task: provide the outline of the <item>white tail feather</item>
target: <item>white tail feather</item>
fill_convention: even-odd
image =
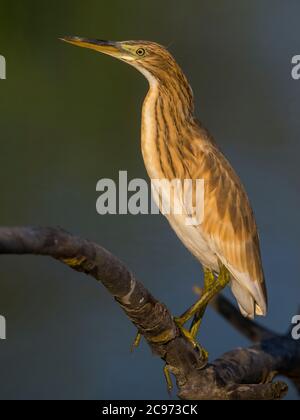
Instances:
[[[248,290],[239,284],[236,280],[232,280],[232,284],[231,285],[232,291],[237,300],[240,310],[243,316],[248,317],[246,318],[254,319],[256,310],[256,305],[253,297]]]

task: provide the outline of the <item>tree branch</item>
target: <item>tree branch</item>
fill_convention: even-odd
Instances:
[[[212,305],[241,332],[258,344],[250,348],[233,350],[214,362],[204,367],[198,352],[179,331],[167,307],[155,299],[150,293],[117,258],[95,243],[74,236],[59,228],[29,228],[0,228],[0,254],[30,254],[50,256],[66,264],[76,271],[83,272],[93,277],[104,285],[147,341],[154,353],[163,359],[176,379],[179,391],[179,397],[185,399],[280,399],[286,395],[287,385],[281,382],[272,382],[276,374],[282,374],[298,382],[300,377],[300,342],[292,339],[290,334],[286,336],[279,336],[259,326],[251,321],[244,320],[237,311],[226,299],[219,297]]]
[[[218,295],[211,303],[211,305],[215,310],[218,313],[225,319],[239,332],[251,341],[255,343],[258,343],[264,340],[271,339],[277,334],[260,325],[253,321],[242,316],[240,311],[231,303],[225,298],[221,295]]]

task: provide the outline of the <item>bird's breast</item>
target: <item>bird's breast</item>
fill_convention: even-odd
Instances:
[[[157,114],[156,110],[159,92],[157,82],[153,81],[150,85],[150,89],[146,98],[144,102],[142,113],[142,130],[141,134],[142,146],[142,151],[143,157],[148,174],[151,179],[161,179],[163,175],[160,167],[159,160],[160,160],[159,151],[157,147],[158,128],[157,125]]]
[[[168,146],[162,147],[160,143],[160,137],[164,131],[159,112],[159,88],[154,82],[144,102],[142,114],[142,152],[147,172],[151,180],[162,180],[168,178],[169,182],[171,177],[165,175],[167,170],[164,164],[166,161],[163,154]],[[203,265],[211,268],[217,270],[218,266],[216,255],[210,250],[209,245],[202,231],[201,226],[191,226],[186,223],[187,211],[183,205],[182,210],[182,214],[165,214],[171,226],[179,238],[189,250]],[[160,189],[159,194],[154,194],[154,199],[158,207],[162,210],[162,200],[170,206],[170,191],[169,187],[164,188],[164,184],[160,184]],[[177,197],[177,202],[181,202],[181,197]]]

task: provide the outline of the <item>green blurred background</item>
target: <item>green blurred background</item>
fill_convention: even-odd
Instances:
[[[118,179],[118,170],[128,170],[130,178],[146,176],[140,150],[140,111],[148,84],[134,69],[108,57],[61,43],[58,38],[64,35],[79,35],[113,40],[148,39],[167,45],[184,69],[193,87],[198,115],[212,133],[243,179],[252,201],[260,229],[265,269],[270,293],[270,313],[262,323],[281,332],[286,331],[300,303],[299,260],[299,137],[300,83],[291,79],[291,57],[300,53],[299,0],[226,0],[148,1],[54,0],[50,2],[29,0],[17,1],[0,0],[1,19],[0,32],[0,53],[7,59],[7,81],[0,81],[0,133],[1,137],[0,174],[1,198],[0,225],[59,225],[70,231],[96,241],[123,259],[156,297],[165,302],[175,314],[181,313],[195,299],[191,288],[201,281],[202,275],[199,265],[182,245],[161,216],[99,216],[96,212],[96,183],[101,177]],[[162,372],[162,362],[153,357],[145,344],[131,356],[129,349],[136,331],[105,290],[92,279],[74,272],[47,258],[2,256],[0,268],[0,313],[7,318],[7,341],[0,341],[0,399],[157,399],[168,398]],[[249,343],[209,309],[200,338],[213,358],[235,347]],[[298,398],[292,387],[288,398]]]

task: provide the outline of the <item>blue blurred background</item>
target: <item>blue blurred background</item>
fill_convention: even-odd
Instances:
[[[54,0],[50,2],[29,0],[18,2],[1,0],[0,53],[7,59],[7,81],[0,81],[0,185],[1,191],[0,224],[4,226],[17,225],[59,225],[72,232],[96,241],[120,257],[158,298],[167,304],[174,314],[179,314],[194,301],[193,286],[202,282],[202,273],[199,265],[181,244],[162,216],[99,216],[96,212],[96,183],[101,177],[117,179],[119,170],[127,170],[130,178],[146,178],[140,150],[140,115],[142,102],[147,90],[147,82],[132,68],[102,55],[68,46],[57,40],[62,35],[79,35],[113,40],[142,39],[154,40],[168,46],[186,72],[195,93],[198,116],[210,130],[241,176],[252,200],[260,230],[264,262],[270,297],[270,313],[263,323],[279,332],[286,332],[300,303],[299,260],[299,191],[300,83],[291,78],[291,57],[300,53],[299,1],[262,0],[228,0],[146,1]],[[7,341],[0,341],[0,399],[168,399],[160,360],[153,357],[145,343],[132,356],[129,350],[136,331],[105,290],[92,279],[73,272],[60,264],[47,258],[2,256],[0,268],[0,313],[7,318]],[[200,337],[213,359],[231,348],[250,344],[209,309]],[[292,386],[288,399],[298,398]]]

